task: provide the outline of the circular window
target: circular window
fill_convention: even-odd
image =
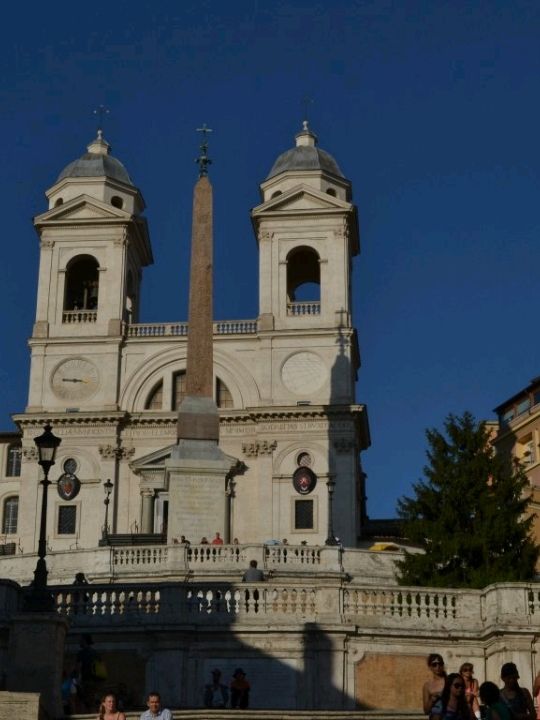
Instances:
[[[64,472],[68,474],[75,474],[75,473],[77,469],[77,463],[75,459],[73,458],[67,458],[63,465]]]
[[[307,495],[313,491],[317,482],[317,477],[311,469],[307,467],[300,467],[293,473],[293,484],[295,491],[302,495]]]

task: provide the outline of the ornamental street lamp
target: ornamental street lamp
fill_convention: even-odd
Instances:
[[[26,604],[29,610],[47,611],[53,609],[54,605],[53,598],[47,590],[47,568],[45,559],[47,551],[46,536],[48,487],[51,483],[48,478],[50,469],[55,463],[56,453],[62,439],[53,435],[51,425],[47,421],[43,434],[34,439],[38,452],[38,463],[43,469],[43,479],[39,482],[42,486],[42,499],[39,540],[38,547],[38,559],[34,574],[34,579],[31,591]]]
[[[108,517],[110,498],[113,488],[113,483],[109,478],[103,485],[105,496],[104,502],[105,508],[105,520],[104,525],[102,531],[102,541],[107,544],[108,538],[110,528],[108,522]]]
[[[336,483],[333,479],[329,478],[326,483],[328,490],[328,534],[324,545],[331,546],[335,546],[339,545],[339,540],[335,537],[333,527],[333,495]]]

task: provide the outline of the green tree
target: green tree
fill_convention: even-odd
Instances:
[[[527,514],[530,494],[527,478],[520,464],[493,452],[485,422],[478,423],[467,411],[460,418],[450,414],[444,422],[444,434],[435,429],[426,431],[429,447],[427,454],[429,463],[424,469],[424,479],[413,485],[414,497],[403,497],[398,504],[398,513],[403,522],[403,532],[407,538],[422,549],[423,553],[406,552],[404,560],[398,562],[401,584],[443,587],[462,587],[481,588],[494,582],[529,581],[533,576],[539,549],[529,535],[534,516]]]

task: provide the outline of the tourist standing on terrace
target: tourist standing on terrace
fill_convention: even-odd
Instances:
[[[171,710],[161,707],[161,698],[159,692],[151,691],[147,697],[147,705],[148,709],[140,715],[140,720],[172,720]]]
[[[427,659],[427,664],[432,673],[432,678],[424,683],[423,690],[423,709],[425,714],[430,716],[434,713],[434,707],[441,697],[445,684],[446,673],[442,656],[436,653],[431,653]]]
[[[436,702],[432,709],[431,716],[434,720],[472,720],[473,717],[471,709],[465,698],[465,685],[462,676],[458,673],[450,673],[446,678],[444,687],[439,701]]]
[[[250,684],[242,668],[237,668],[234,673],[230,686],[231,692],[231,708],[247,709],[249,705]]]
[[[213,545],[223,545],[224,543],[223,539],[221,537],[219,532],[216,532],[214,537],[211,543]]]
[[[479,695],[480,699],[487,710],[486,716],[486,720],[511,720],[511,716],[509,708],[505,703],[501,701],[499,688],[493,683],[489,681],[485,681],[479,688]]]
[[[112,693],[108,693],[101,699],[98,720],[126,720],[125,714],[117,709],[117,697]]]
[[[508,707],[513,720],[533,720],[536,716],[534,705],[530,692],[525,688],[520,687],[518,682],[519,678],[519,674],[516,665],[511,662],[503,664],[501,671],[501,676],[504,686],[501,691],[501,699]]]
[[[461,665],[459,672],[464,681],[465,687],[465,698],[470,706],[473,713],[477,720],[481,719],[480,708],[478,700],[479,687],[478,680],[473,677],[474,666],[470,662],[466,662]]]
[[[204,705],[208,708],[225,708],[227,705],[229,693],[227,686],[221,683],[221,670],[217,668],[212,671],[212,682],[206,685],[204,689]]]

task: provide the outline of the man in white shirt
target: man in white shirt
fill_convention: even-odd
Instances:
[[[147,698],[147,705],[148,709],[140,715],[140,720],[172,720],[172,715],[169,709],[161,708],[161,702],[160,693],[152,691],[149,694]]]

